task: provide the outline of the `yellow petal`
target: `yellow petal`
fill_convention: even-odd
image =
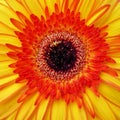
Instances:
[[[83,106],[79,109],[80,112],[81,120],[84,119],[82,120],[87,120],[87,116],[85,111],[86,111]]]
[[[120,106],[117,106],[113,104],[108,101],[107,102],[108,104],[114,113],[116,117],[117,120],[120,120]]]
[[[120,18],[118,19],[113,22],[111,22],[106,30],[109,34],[107,35],[112,36],[119,35],[120,34],[119,29],[120,31],[120,25],[119,27],[120,23]],[[119,10],[119,12],[120,12],[120,11]]]
[[[13,61],[3,61],[1,62],[0,63],[0,68],[4,69],[5,68],[9,68],[9,65],[13,63]]]
[[[8,74],[14,74],[13,71],[15,69],[11,68],[7,67],[7,68],[0,69],[0,76],[3,77],[1,76],[6,76]],[[0,54],[0,56],[1,56],[1,55]]]
[[[14,30],[7,26],[7,25],[0,22],[0,36],[1,34],[8,35],[15,35]]]
[[[44,115],[42,120],[50,120],[51,118],[51,114],[53,101],[51,100],[49,100],[49,103],[46,109],[46,111]]]
[[[112,86],[120,89],[120,80],[116,77],[114,77],[106,73],[101,73],[101,76],[102,80],[111,85],[112,88]]]
[[[120,58],[112,58],[117,62],[115,63],[108,63],[107,65],[112,68],[116,69],[120,69]]]
[[[12,114],[11,114],[6,118],[2,120],[14,120],[17,112],[17,109],[14,113],[13,111]]]
[[[19,20],[19,19],[16,14],[15,12],[14,12],[9,8],[8,7],[1,4],[0,5],[0,22],[5,24],[11,28],[15,29],[16,30],[17,30],[15,26],[11,23],[10,18],[15,18],[13,19]]]
[[[89,88],[88,90],[87,88],[86,93],[89,97],[90,98],[95,110],[96,115],[102,119],[103,120],[116,120],[116,119],[110,108],[103,98],[104,97],[100,96],[99,97],[94,94]]]
[[[17,113],[16,120],[28,120],[32,113],[37,107],[36,105],[35,107],[35,102],[37,98],[39,93],[36,93],[30,96],[28,96],[28,97],[23,103],[20,107]]]
[[[85,106],[87,110],[93,118],[95,116],[95,112],[92,104],[89,98],[85,93],[83,96],[83,101]]]
[[[10,51],[10,49],[4,45],[2,44],[0,44],[0,54],[4,54]]]
[[[60,10],[60,11],[64,11],[64,5],[63,7],[64,4],[63,3],[67,0],[62,1],[64,0],[57,0],[58,2],[57,1],[58,5],[58,6]]]
[[[94,117],[94,118],[88,113],[86,113],[87,117],[87,120],[102,120],[97,116]]]
[[[90,15],[91,16],[86,19],[86,24],[88,25],[92,24],[102,16],[107,12],[110,7],[109,5],[105,5],[97,9],[94,13]]]
[[[0,62],[3,61],[8,61],[13,60],[5,54],[0,54]]]
[[[95,5],[95,0],[85,0],[85,1],[80,3],[79,1],[80,7],[78,7],[80,12],[81,12],[81,17],[84,19],[86,19],[88,15],[92,10],[93,8],[94,3]],[[82,3],[82,4],[81,5],[81,3]]]
[[[115,8],[113,9],[112,10],[109,15],[109,19],[107,19],[106,24],[109,24],[109,26],[111,22],[119,18],[120,18],[120,5],[119,1],[117,1],[115,0],[115,3],[113,7]],[[112,2],[111,5],[113,5]]]
[[[51,13],[55,12],[54,11],[54,6],[56,2],[56,0],[51,0],[53,1],[49,0],[47,0],[45,1],[46,7],[47,5],[50,12]]]
[[[8,43],[9,44],[16,45],[14,46],[19,46],[20,48],[21,44],[21,43],[17,37],[10,35],[0,34],[0,44],[3,44],[4,45]]]
[[[110,17],[113,12],[115,8],[119,3],[119,1],[115,0],[103,0],[105,1],[101,0],[98,1],[96,0],[96,4],[93,6],[93,10],[97,8],[99,8],[99,6],[103,5],[101,6],[108,4],[110,5],[110,7],[108,11],[101,17],[95,22],[95,25],[99,26],[103,26],[108,25],[108,20],[109,22]],[[115,12],[114,14],[116,14]]]
[[[101,85],[99,87],[99,91],[101,94],[102,95],[107,99],[113,103],[119,106],[120,106],[120,91],[112,87],[107,84],[103,83],[101,83]]]
[[[7,88],[0,90],[0,120],[4,120],[2,119],[4,118],[11,114],[18,108],[20,104],[17,103],[17,100],[19,96],[21,93],[22,89],[24,89],[24,84],[14,84],[12,85],[7,87]]]
[[[67,120],[74,120],[72,118],[70,106],[68,106],[67,109]]]
[[[44,11],[43,12],[44,8],[42,10],[42,7],[46,6],[44,5],[44,3],[45,5],[44,0],[40,0],[38,3],[38,0],[25,0],[25,2],[29,9],[31,13],[31,14],[35,14],[36,16],[40,18],[42,16],[40,15],[45,16]],[[43,6],[41,7],[41,3]],[[39,3],[40,1],[40,5]]]
[[[21,89],[24,85],[25,84],[15,84],[15,83],[11,85],[6,87],[5,88],[0,90],[0,102],[6,99],[12,95],[16,93],[16,91],[20,91]]]
[[[18,75],[17,74],[14,74],[14,75],[8,75],[1,78],[0,78],[0,87],[3,85],[4,86],[5,85],[6,86],[5,84],[12,82],[13,83],[18,78]],[[12,81],[13,81],[13,82]]]
[[[24,13],[25,16],[29,18],[29,14],[26,10],[24,6],[19,2],[16,0],[11,0],[13,1],[9,0],[5,0],[7,3],[11,8],[12,9],[16,12],[17,11],[22,12],[20,13]],[[16,19],[13,17],[12,17],[12,18]],[[35,1],[36,1],[37,0],[35,0]],[[30,0],[30,2],[31,2],[31,1]]]
[[[49,98],[47,99],[42,100],[40,104],[39,105],[36,117],[37,119],[38,120],[43,120],[44,116],[46,116],[46,111],[48,108],[49,102]]]
[[[73,120],[87,120],[87,117],[85,111],[83,107],[82,108],[78,107],[77,103],[76,102],[72,102],[74,103],[70,103],[68,106],[68,110],[69,108],[68,112],[69,116],[68,115],[68,120],[70,119]],[[70,114],[71,114],[71,115],[70,116]]]
[[[6,5],[8,4],[4,1],[6,0],[0,0],[0,4],[2,4]]]
[[[61,99],[62,100],[58,100],[57,102],[57,100],[53,102],[51,114],[51,119],[54,120],[66,120],[66,117],[67,113],[66,115],[67,105],[65,101]]]

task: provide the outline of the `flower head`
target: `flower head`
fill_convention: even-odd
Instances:
[[[110,1],[106,0],[102,1],[90,0],[92,1],[84,0],[31,0],[6,0],[4,1],[0,1],[0,74],[0,108],[3,108],[0,112],[0,120],[4,119],[7,120],[51,120],[80,120],[78,119],[87,120],[116,120],[120,119],[119,111],[120,109],[120,64],[119,65],[120,57],[119,53],[120,47],[120,9],[120,4],[118,0],[114,0]]]

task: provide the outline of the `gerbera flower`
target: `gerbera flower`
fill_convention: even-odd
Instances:
[[[0,120],[120,120],[120,62],[120,4],[118,0],[1,0],[0,3]]]

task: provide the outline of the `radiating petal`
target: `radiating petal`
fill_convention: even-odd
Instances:
[[[4,25],[1,21],[0,23],[0,36],[2,34],[7,35],[11,35],[15,36],[14,30],[10,28],[10,27],[5,24]]]
[[[15,74],[11,75],[10,76],[7,72],[7,76],[0,76],[0,88],[2,88],[6,87],[10,84],[13,84],[18,77],[18,75],[17,74],[13,75]]]
[[[50,0],[46,0],[45,3],[46,7],[47,5],[50,12],[50,14],[54,12],[54,5],[56,2],[56,0],[51,0],[53,1]],[[66,1],[67,0],[65,0],[65,1]]]
[[[0,54],[0,61],[6,61],[13,60],[5,54]]]
[[[5,0],[12,10],[13,9],[15,12],[18,11],[20,12],[21,10],[23,12],[25,16],[29,18],[29,13],[28,12],[23,5],[24,4],[22,4],[16,0],[11,0],[13,1],[9,0]],[[16,18],[12,17],[13,18],[15,19]]]
[[[67,118],[66,114],[67,115],[66,113],[67,109],[67,105],[65,101],[64,100],[60,100],[58,101],[54,101],[53,104],[51,114],[51,119],[54,120],[66,120],[66,116]]]
[[[31,13],[37,15],[38,17],[41,17],[41,14],[42,16],[45,16],[45,13],[44,12],[43,9],[45,9],[45,8],[42,8],[43,6],[45,6],[44,4],[46,4],[44,3],[44,0],[41,0],[39,5],[39,3],[38,0],[32,1],[32,0],[30,1],[29,0],[24,0],[29,9],[31,11]],[[40,4],[42,4],[42,7],[41,6]],[[43,3],[43,4],[42,3]]]
[[[4,54],[10,51],[10,49],[4,45],[0,44],[0,54]]]
[[[100,85],[99,90],[102,96],[105,96],[103,97],[110,101],[116,105],[120,106],[120,91],[112,87],[107,84],[100,83],[102,84]]]
[[[46,116],[46,112],[49,104],[49,99],[45,99],[41,101],[39,105],[36,117],[37,120],[43,120],[44,116]]]
[[[120,91],[120,79],[116,77],[114,77],[106,73],[102,73],[101,76],[102,80],[106,82],[108,84],[112,86],[110,87],[115,87],[117,90],[117,87]]]
[[[11,113],[13,114],[11,114],[6,118],[2,120],[14,120],[15,117],[17,112],[15,110],[14,112]]]
[[[22,91],[24,84],[14,84],[12,85],[7,87],[2,90],[0,90],[0,109],[1,107],[0,114],[0,118],[1,120],[9,115],[15,111],[15,110],[21,105],[17,103],[17,100],[19,96]]]
[[[22,87],[23,89],[24,84],[12,84],[14,85],[7,86],[4,88],[0,90],[0,102],[6,99],[12,95],[16,93],[16,91],[20,91],[21,89]]]
[[[120,107],[115,105],[108,101],[107,102],[108,104],[115,115],[117,120],[119,120],[120,119],[120,115],[119,110],[120,112]]]
[[[38,93],[36,93],[32,95],[27,98],[21,105],[18,111],[16,116],[16,120],[22,120],[20,119],[25,120],[29,119],[29,118],[34,110],[38,108],[37,107],[35,104],[36,98],[38,97]]]
[[[88,94],[89,98],[90,98],[95,110],[95,114],[99,116],[102,120],[107,120],[105,119],[111,120],[109,119],[115,120],[116,120],[116,119],[113,113],[110,109],[108,105],[105,101],[103,97],[101,96],[98,97],[96,96],[95,95],[91,90],[87,89],[86,94]]]
[[[0,4],[0,12],[1,10],[0,15],[0,22],[5,24],[10,27],[16,29],[12,23],[10,22],[10,18],[15,18],[16,20],[20,20],[19,19],[15,13],[15,12],[11,10],[11,9],[4,5]]]
[[[95,111],[92,104],[90,99],[89,98],[85,93],[83,96],[84,101],[84,105],[86,109],[94,119],[95,116]]]
[[[116,3],[112,5],[114,5],[112,9],[112,10],[109,15],[109,20],[108,18],[105,24],[107,24],[112,25],[110,23],[113,21],[118,20],[116,19],[120,18],[120,13],[119,12],[120,8],[120,4],[119,1],[114,0],[115,2]],[[113,10],[113,8],[114,8],[114,9]]]
[[[113,36],[118,35],[120,34],[119,32],[120,26],[119,27],[120,22],[120,18],[118,19],[117,20],[112,22],[109,24],[107,25],[109,25],[107,29],[105,30],[108,31],[109,35],[109,36]]]
[[[69,119],[74,120],[79,120],[84,119],[82,120],[87,120],[87,117],[83,107],[82,108],[78,107],[77,103],[74,102],[68,105],[68,110],[69,108],[68,112],[71,112],[67,114],[69,114],[68,119],[69,120]]]
[[[87,17],[91,12],[93,9],[94,11],[94,7],[92,7],[96,5],[95,4],[96,0],[86,0],[86,2],[83,2],[82,0],[80,1],[79,1],[78,5],[78,9],[81,13],[81,16],[83,19],[87,18]],[[75,9],[76,9],[76,8],[75,7]],[[81,11],[82,11],[83,12],[81,12]]]
[[[4,76],[8,74],[13,74],[13,70],[15,70],[9,67],[6,68],[2,69],[0,69],[0,76]],[[0,56],[1,58],[1,54]],[[0,60],[1,60],[1,59],[0,58]]]
[[[98,9],[88,18],[87,19],[86,21],[87,25],[93,24],[93,23],[107,12],[110,7],[109,5],[104,5],[106,6],[103,6]]]
[[[0,34],[0,44],[5,44],[3,45],[7,44],[11,44],[17,46],[21,46],[21,43],[17,37],[10,35]]]

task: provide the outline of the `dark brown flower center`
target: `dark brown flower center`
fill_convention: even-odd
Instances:
[[[66,72],[74,67],[77,57],[76,54],[76,50],[75,48],[70,41],[62,40],[58,40],[54,41],[52,44],[51,43],[48,47],[46,51],[45,56],[46,56],[45,59],[46,60],[48,65],[57,72],[61,71],[62,72]]]
[[[43,38],[43,39],[40,44],[40,47],[37,58],[37,63],[40,71],[45,75],[50,78],[54,80],[64,80],[62,79],[68,80],[75,76],[77,74],[82,70],[85,63],[86,56],[86,52],[85,47],[82,41],[77,36],[77,35],[71,33],[64,31],[66,32],[56,32],[51,33]]]

